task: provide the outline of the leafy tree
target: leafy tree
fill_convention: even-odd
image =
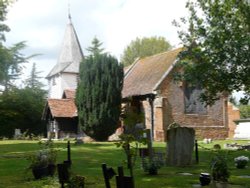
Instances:
[[[14,81],[19,78],[22,73],[22,69],[24,68],[23,63],[27,62],[30,57],[25,57],[21,52],[26,46],[24,42],[20,42],[10,47],[6,47],[2,44],[5,40],[5,32],[8,32],[10,30],[4,22],[6,19],[7,12],[7,8],[12,1],[6,0],[0,0],[0,86],[3,86],[5,92],[0,92],[0,136],[12,137],[14,133],[14,128],[19,128],[23,131],[29,130],[30,133],[40,134],[40,133],[44,132],[45,128],[44,124],[41,121],[41,116],[43,109],[45,101],[45,92],[39,88],[35,90],[32,88],[17,89],[14,84]]]
[[[0,135],[9,137],[13,137],[14,129],[17,128],[21,129],[22,132],[27,131],[28,134],[34,134],[36,135],[45,133],[45,127],[46,129],[45,122],[41,122],[41,115],[43,111],[45,102],[46,91],[42,89],[43,85],[39,80],[41,78],[37,75],[40,73],[36,71],[35,65],[34,63],[32,69],[30,78],[32,77],[32,79],[28,79],[27,78],[26,87],[22,89],[14,88],[7,92],[4,92],[0,97],[0,109],[1,107],[0,113],[3,115],[0,117],[0,121],[6,122],[2,127],[0,125]]]
[[[5,59],[4,55],[5,55],[6,48],[4,46],[3,48],[3,43],[5,40],[5,34],[3,33],[10,31],[9,27],[3,22],[6,20],[7,13],[8,1],[7,2],[2,0],[0,0],[0,60],[1,58],[0,65],[0,81],[3,80],[4,76],[4,68],[3,59]]]
[[[99,41],[95,36],[94,39],[92,41],[92,46],[88,47],[87,50],[88,51],[90,52],[90,55],[97,56],[95,55],[102,54],[104,50],[104,48],[101,48],[101,47],[103,43]]]
[[[23,63],[27,62],[27,60],[31,57],[26,57],[20,52],[26,47],[25,42],[21,42],[17,43],[10,47],[3,46],[3,42],[5,42],[5,32],[9,32],[10,31],[9,27],[3,22],[6,20],[8,6],[15,1],[5,0],[0,0],[0,86],[3,86],[4,90],[8,92],[9,89],[14,87],[14,81],[19,78],[20,75],[23,68]]]
[[[44,85],[40,80],[42,77],[38,75],[38,74],[42,73],[40,71],[38,72],[36,68],[36,64],[34,63],[33,62],[31,73],[29,77],[27,77],[29,78],[25,80],[26,87],[33,89],[41,89]]]
[[[1,113],[0,120],[0,136],[12,137],[14,133],[14,129],[19,128],[23,132],[27,130],[30,135],[32,133],[37,135],[45,133],[45,128],[46,128],[45,124],[41,120],[41,114],[42,114],[45,102],[45,92],[42,90],[35,90],[30,88],[20,89],[14,88],[8,92],[4,92],[0,97],[0,115]]]
[[[125,65],[123,66],[127,66],[133,63],[138,57],[142,58],[148,56],[167,51],[167,50],[171,49],[171,46],[169,42],[163,37],[152,37],[146,38],[148,37],[144,37],[142,38],[137,38],[130,43],[124,50],[123,54],[121,58],[121,62]]]
[[[85,59],[84,61],[80,66],[80,79],[79,84],[77,89],[76,100],[78,111],[79,124],[80,124],[83,131],[89,136],[94,139],[98,141],[103,141],[107,140],[110,135],[113,134],[118,127],[118,123],[121,109],[121,93],[123,82],[123,67],[119,65],[117,59],[107,54],[101,54],[93,56],[92,55]]]
[[[28,59],[34,56],[26,57],[21,53],[21,49],[22,50],[26,47],[25,42],[20,42],[15,44],[11,47],[9,48],[3,47],[5,46],[0,46],[0,54],[1,72],[0,74],[2,75],[0,81],[0,85],[4,86],[4,90],[7,91],[12,88],[15,87],[14,81],[20,78],[20,76],[24,67],[23,64],[28,62]]]
[[[250,68],[249,64],[250,56],[249,50],[250,42],[250,5],[248,1],[244,0],[197,0],[194,2],[188,1],[186,6],[188,9],[190,14],[187,19],[182,18],[180,23],[175,22],[175,26],[180,27],[179,36],[184,45],[183,51],[180,55],[180,61],[179,66],[183,68],[184,74],[178,75],[183,79],[196,84],[200,83],[204,90],[200,98],[208,104],[212,104],[219,98],[222,93],[229,94],[235,91],[243,90],[245,93],[244,101],[247,102],[250,98]],[[182,30],[182,28],[187,28],[186,30]]]
[[[2,46],[2,42],[6,41],[5,40],[5,36],[4,32],[8,32],[10,31],[9,27],[3,22],[6,20],[7,12],[7,8],[11,2],[12,1],[0,0],[0,42]]]
[[[239,105],[240,115],[241,118],[244,119],[250,118],[250,105]]]

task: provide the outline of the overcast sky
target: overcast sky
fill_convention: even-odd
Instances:
[[[186,0],[178,0],[174,1],[166,0],[69,0],[19,0],[11,6],[7,18],[7,24],[12,30],[6,35],[7,41],[7,46],[22,41],[26,41],[28,46],[23,53],[27,56],[38,53],[42,55],[31,60],[31,64],[35,62],[39,71],[43,71],[41,75],[45,77],[56,63],[59,53],[66,26],[68,22],[68,2],[70,2],[70,10],[72,21],[77,33],[84,53],[86,53],[85,49],[91,45],[91,41],[95,36],[103,43],[103,47],[110,53],[119,59],[125,47],[133,40],[137,37],[163,36],[174,46],[180,46],[177,34],[177,30],[172,24],[173,20],[187,15],[187,11],[185,5]],[[24,72],[27,76],[31,71],[28,65]]]

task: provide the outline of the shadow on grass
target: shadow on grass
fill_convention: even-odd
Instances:
[[[74,145],[72,141],[71,147],[72,151],[71,155],[72,161],[72,170],[74,173],[82,175],[86,177],[86,182],[87,188],[104,188],[104,182],[102,174],[101,164],[105,162],[108,166],[112,167],[117,171],[118,166],[124,166],[125,174],[128,175],[128,170],[124,162],[126,158],[122,148],[117,148],[114,143],[110,142],[100,143],[85,143],[81,145]],[[202,172],[210,172],[210,163],[213,156],[214,155],[212,151],[199,148],[199,164],[195,164],[195,160],[192,165],[184,167],[175,167],[167,165],[159,169],[159,175],[154,176],[150,176],[145,173],[141,167],[141,159],[138,157],[135,167],[135,182],[137,188],[165,188],[163,187],[171,188],[192,187],[193,184],[199,184],[199,174]],[[0,157],[0,177],[2,186],[7,187],[16,187],[11,183],[19,183],[18,188],[27,187],[43,187],[39,185],[50,185],[58,183],[58,179],[34,181],[31,172],[25,173],[25,169],[28,165],[28,161],[22,156],[40,149],[37,142],[23,143],[13,143],[0,145],[1,156],[5,155],[14,156],[7,158]],[[243,175],[250,175],[250,167],[243,169],[237,169],[234,165],[234,158],[241,155],[250,156],[250,151],[228,151],[228,162],[231,175],[229,182],[235,185],[241,185],[244,187],[250,187],[250,179],[239,177]],[[67,159],[67,142],[55,143],[55,147],[59,149],[57,161],[59,163]],[[155,149],[156,151],[166,152],[166,143],[157,143]],[[187,176],[180,175],[181,172],[190,173],[193,175]],[[112,187],[116,186],[113,178],[111,181]]]

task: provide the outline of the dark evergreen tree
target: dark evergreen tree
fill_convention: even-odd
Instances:
[[[86,58],[80,67],[80,79],[79,84],[77,90],[76,101],[78,112],[79,123],[83,131],[89,136],[94,139],[98,141],[103,141],[107,140],[109,136],[113,134],[118,127],[118,123],[121,109],[121,92],[123,84],[123,69],[122,65],[119,65],[117,59],[107,54],[99,54],[95,55],[92,55]]]
[[[92,43],[92,46],[88,47],[87,50],[88,51],[90,52],[90,55],[97,56],[95,55],[102,54],[104,50],[104,48],[101,48],[101,47],[103,43],[99,41],[95,36],[94,38],[91,43]]]
[[[33,63],[31,72],[29,77],[27,77],[29,78],[25,80],[26,87],[33,89],[41,89],[44,85],[40,80],[42,77],[38,75],[42,72],[41,71],[37,71],[36,66],[36,65],[37,64]]]

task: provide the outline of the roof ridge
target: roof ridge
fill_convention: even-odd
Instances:
[[[179,48],[172,49],[166,50],[168,51],[158,53],[150,56],[147,56],[143,58],[141,58],[142,60],[144,59],[151,58],[155,58],[153,57],[158,56],[165,55],[167,53],[174,53],[174,52],[179,50],[183,47],[177,47]]]

